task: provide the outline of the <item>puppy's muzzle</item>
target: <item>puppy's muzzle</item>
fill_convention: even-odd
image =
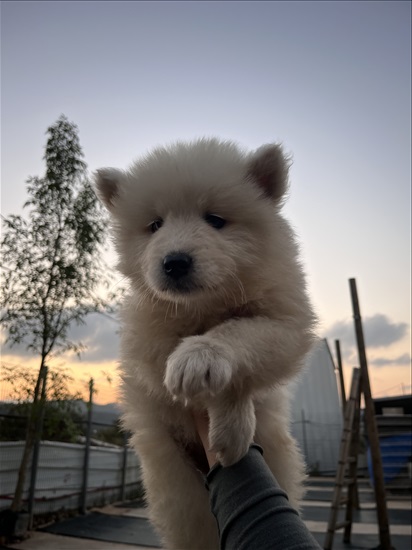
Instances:
[[[192,257],[185,253],[178,252],[167,255],[163,260],[163,270],[167,277],[174,281],[178,281],[183,278],[189,275],[192,269],[193,262]]]

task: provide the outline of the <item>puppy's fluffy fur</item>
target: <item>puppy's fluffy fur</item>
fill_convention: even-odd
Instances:
[[[265,145],[253,153],[244,152],[232,143],[211,139],[203,139],[190,143],[178,143],[168,148],[158,148],[124,172],[113,169],[99,169],[96,178],[97,194],[111,213],[120,271],[129,279],[131,291],[124,304],[122,322],[122,391],[125,425],[132,433],[132,442],[140,458],[150,517],[168,549],[200,550],[218,548],[217,527],[209,508],[208,495],[198,468],[202,449],[191,416],[192,408],[207,409],[210,417],[210,443],[224,466],[230,465],[242,457],[253,440],[263,447],[265,460],[295,507],[302,495],[303,461],[289,432],[288,406],[285,383],[301,369],[303,359],[312,344],[315,318],[306,293],[305,284],[292,229],[280,213],[288,182],[288,162],[278,144]]]

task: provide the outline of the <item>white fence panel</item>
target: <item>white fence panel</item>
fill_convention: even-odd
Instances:
[[[83,479],[84,459],[85,449],[84,445],[65,443],[42,441],[40,448],[35,495],[34,513],[40,513],[51,512],[63,509],[77,509],[79,503]],[[87,495],[87,506],[99,505],[119,499],[122,480],[123,456],[124,452],[123,448],[108,448],[92,446],[90,450]],[[0,508],[6,508],[10,506],[16,484],[18,471],[25,442],[0,442]],[[138,487],[140,479],[140,473],[138,460],[134,452],[128,448],[127,453],[126,482],[126,495]],[[26,476],[23,498],[27,500],[30,477],[30,469]]]

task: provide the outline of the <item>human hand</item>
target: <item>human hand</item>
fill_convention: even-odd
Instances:
[[[209,432],[209,417],[207,411],[192,411],[193,419],[198,433],[203,445],[208,463],[210,469],[218,461],[216,454],[213,450],[210,449],[210,445],[208,436]]]

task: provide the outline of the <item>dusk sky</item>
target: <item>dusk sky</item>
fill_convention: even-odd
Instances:
[[[299,235],[311,295],[320,318],[319,336],[327,338],[333,353],[335,338],[341,339],[347,384],[353,367],[357,364],[348,278],[356,277],[365,331],[373,395],[410,393],[410,361],[411,83],[411,5],[409,1],[326,2],[1,2],[1,115],[2,161],[1,214],[21,213],[26,197],[25,183],[29,175],[44,175],[45,130],[63,113],[78,126],[80,139],[90,173],[101,166],[125,167],[156,144],[211,135],[233,140],[252,150],[267,142],[280,141],[293,156],[290,197],[284,211]],[[117,353],[116,323],[94,317],[78,334],[91,346],[80,362],[71,357],[59,358],[58,364],[68,364],[79,379],[91,374],[103,382],[102,371],[114,372]],[[38,366],[39,360],[20,349],[4,349],[2,358],[9,363]],[[101,401],[114,400],[112,388],[100,392]]]

